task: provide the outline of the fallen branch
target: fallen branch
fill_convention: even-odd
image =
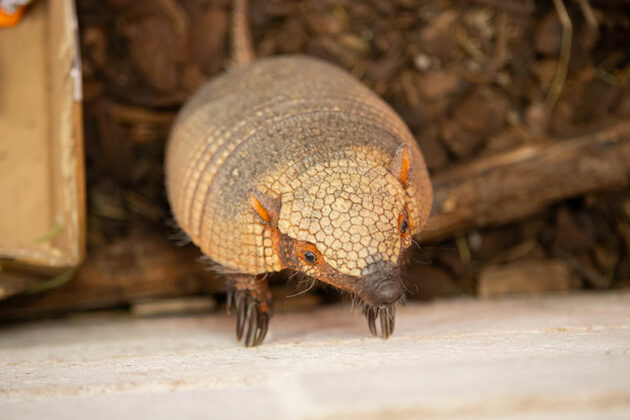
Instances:
[[[89,252],[88,257],[74,279],[45,293],[17,296],[0,303],[0,319],[31,318],[44,315],[56,314],[74,310],[108,308],[127,304],[148,299],[221,292],[224,284],[208,268],[208,264],[198,262],[199,251],[192,247],[180,248],[159,233],[135,233],[123,240]]]
[[[535,213],[553,202],[597,191],[627,186],[630,175],[630,123],[622,123],[589,135],[546,145],[527,146],[503,154],[489,157],[439,175],[433,179],[435,194],[432,214],[419,238],[424,242],[439,240],[470,229],[507,223]]]

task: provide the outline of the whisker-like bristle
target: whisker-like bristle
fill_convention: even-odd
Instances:
[[[351,313],[353,313],[358,309],[359,305],[359,300],[357,295],[353,294],[351,294],[351,303],[350,310],[351,308]]]
[[[207,271],[211,271],[220,276],[225,276],[233,274],[239,274],[239,272],[235,270],[227,268],[214,261],[209,257],[205,255],[202,255],[196,259],[198,262],[204,264]]]
[[[403,288],[407,293],[411,294],[411,292],[408,288],[404,281],[401,281],[401,283],[403,287]]]
[[[410,256],[409,259],[412,262],[418,264],[428,265],[434,263],[430,260],[422,261],[424,260],[414,258]]]
[[[291,295],[285,296],[288,298],[295,297],[304,294],[308,292],[314,287],[316,281],[317,281],[314,277],[309,287],[304,290],[301,291],[293,294]]]

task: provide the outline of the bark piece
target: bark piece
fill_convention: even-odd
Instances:
[[[482,297],[492,297],[519,293],[524,294],[534,294],[551,291],[560,291],[571,290],[573,283],[570,269],[567,264],[559,260],[535,260],[533,261],[522,261],[500,266],[488,266],[480,272],[478,287],[478,294]]]

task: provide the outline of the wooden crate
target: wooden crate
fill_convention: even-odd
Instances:
[[[0,29],[0,269],[0,298],[24,288],[29,282],[22,272],[49,274],[63,273],[82,262],[85,251],[85,207],[84,162],[81,109],[81,85],[75,5],[73,0],[36,1],[16,27]]]

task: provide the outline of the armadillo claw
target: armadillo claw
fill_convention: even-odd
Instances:
[[[393,334],[395,323],[395,305],[391,305],[387,307],[381,308],[370,307],[366,308],[365,313],[370,331],[373,336],[378,336],[376,324],[376,319],[380,316],[380,324],[381,330],[380,334],[381,338],[386,339]]]
[[[264,304],[251,295],[248,290],[240,290],[236,289],[228,293],[228,311],[231,307],[234,302],[237,317],[236,332],[237,339],[240,341],[245,338],[244,343],[246,347],[251,347],[256,346],[262,343],[267,333],[270,317],[269,311],[264,309],[269,307],[269,304]]]

